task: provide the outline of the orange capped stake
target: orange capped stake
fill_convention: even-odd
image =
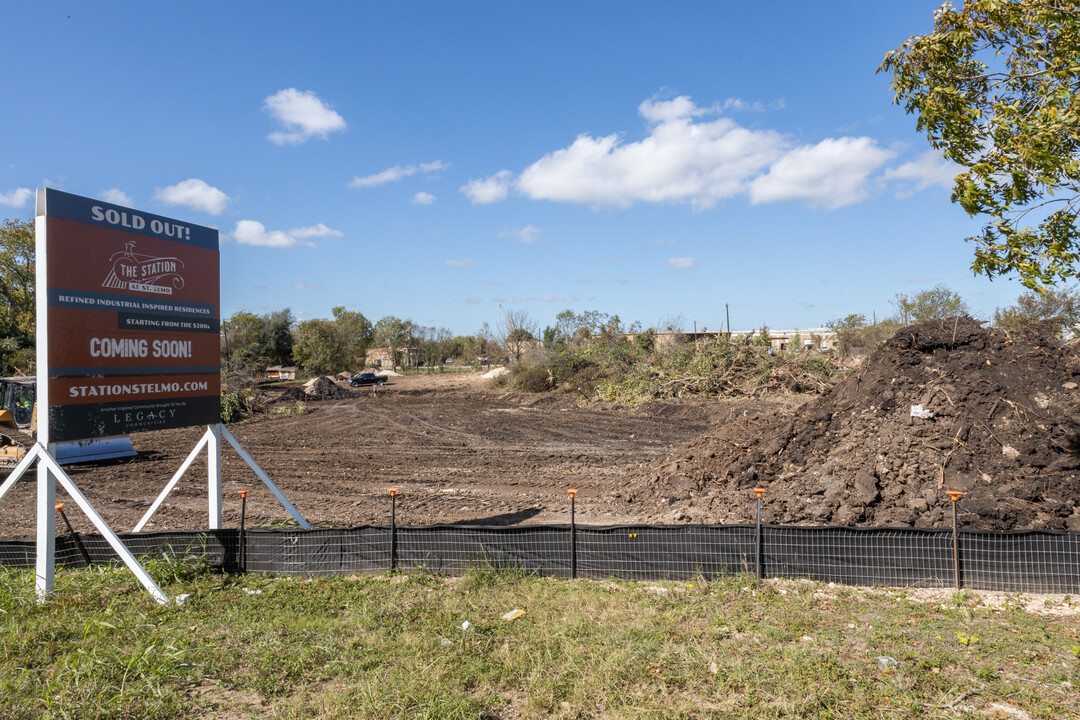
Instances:
[[[961,496],[963,496],[965,493],[961,491],[947,491],[948,496],[949,494],[951,502],[957,502]]]
[[[762,488],[754,488],[754,492],[756,493],[756,497],[760,499],[763,495],[766,489]]]
[[[245,499],[247,494],[251,491],[247,490],[241,490],[237,492],[240,495],[241,499]]]
[[[572,488],[567,490],[568,493],[572,499],[576,496],[578,490]]]
[[[393,498],[398,492],[399,488],[394,487],[392,488],[388,488],[389,495],[390,494]]]
[[[64,503],[56,503],[54,507],[55,510],[62,513],[64,508]]]

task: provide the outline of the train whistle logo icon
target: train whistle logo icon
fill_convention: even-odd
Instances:
[[[124,250],[113,254],[110,258],[111,268],[101,287],[158,295],[171,295],[174,290],[182,289],[185,283],[182,274],[184,263],[176,257],[157,257],[134,252],[135,241],[126,241]]]

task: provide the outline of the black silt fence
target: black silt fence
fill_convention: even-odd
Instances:
[[[308,575],[385,572],[392,570],[458,575],[477,565],[561,577],[616,578],[642,581],[679,580],[756,572],[759,565],[756,525],[608,526],[558,525],[492,526],[446,525],[421,527],[375,526],[306,530],[245,530],[246,562],[241,567],[239,530],[124,534],[120,537],[137,557],[196,558],[219,570]],[[760,566],[763,577],[804,578],[841,584],[910,587],[954,587],[1021,592],[1080,593],[1080,533],[1064,531],[958,532],[959,564],[954,563],[952,530],[899,529],[762,525]],[[35,546],[32,540],[0,540],[0,565],[34,567]],[[84,568],[87,562],[69,533],[57,538],[56,561],[59,568]],[[102,536],[79,534],[91,564],[105,564],[118,559]]]

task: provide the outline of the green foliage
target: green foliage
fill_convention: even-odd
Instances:
[[[223,337],[223,351],[226,368],[244,371],[250,374],[260,373],[273,364],[290,365],[293,361],[293,340],[292,327],[295,321],[289,308],[261,315],[240,311],[222,323]]]
[[[905,319],[911,324],[947,317],[969,315],[969,309],[967,303],[956,293],[943,284],[939,284],[933,288],[920,292],[910,299],[905,296],[899,296],[900,309]]]
[[[400,351],[408,348],[412,340],[415,327],[411,320],[405,320],[392,316],[387,316],[380,319],[375,325],[373,331],[374,344],[388,349],[394,366],[401,364]]]
[[[923,36],[914,36],[886,56],[878,71],[892,71],[895,102],[917,117],[917,127],[945,157],[958,165],[952,198],[970,215],[987,218],[981,234],[967,239],[976,243],[974,271],[991,277],[1016,272],[1024,285],[1031,289],[1077,275],[1080,264],[1080,237],[1076,226],[1080,202],[1080,108],[1077,98],[1080,76],[1080,9],[1075,0],[967,0],[959,12],[946,2],[935,14],[933,31]],[[1034,227],[1027,225],[1029,217],[1039,223]]]
[[[7,219],[0,226],[0,339],[0,374],[9,375],[20,373],[29,374],[34,373],[35,313],[35,246],[34,225],[32,221],[23,222]]]
[[[1022,294],[1015,305],[1002,309],[996,309],[993,324],[1007,330],[1014,330],[1032,323],[1044,323],[1052,325],[1059,334],[1062,328],[1080,323],[1080,291],[1076,288],[1068,289],[1047,288]]]
[[[825,326],[836,334],[838,351],[845,356],[849,354],[852,348],[861,346],[862,331],[867,327],[865,315],[857,313],[828,322]]]
[[[343,305],[332,308],[335,327],[343,342],[348,367],[363,367],[366,363],[366,354],[373,340],[373,325],[361,312],[346,310]]]
[[[754,341],[731,343],[725,336],[693,342],[677,340],[658,346],[655,333],[651,330],[635,334],[632,339],[613,329],[619,325],[604,315],[606,328],[591,337],[574,331],[574,324],[564,324],[564,329],[574,332],[567,344],[557,341],[553,347],[529,351],[513,369],[511,384],[515,389],[528,392],[540,392],[559,388],[579,394],[584,398],[631,405],[650,399],[685,395],[740,396],[773,392],[798,392],[821,391],[831,383],[836,370],[835,361],[826,359],[816,353],[772,352],[767,328],[763,328]],[[575,316],[568,312],[559,316],[563,321],[572,320]]]
[[[333,373],[345,369],[351,365],[350,353],[348,352],[346,340],[334,322],[322,319],[311,319],[298,324],[295,333],[294,356],[297,363],[311,373],[320,375]]]
[[[236,422],[241,419],[241,405],[239,391],[222,392],[220,405],[221,421],[226,424]]]

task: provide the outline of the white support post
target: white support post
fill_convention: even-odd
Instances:
[[[39,470],[43,465],[52,473],[64,489],[72,498],[144,587],[159,604],[168,604],[168,598],[141,565],[131,552],[97,512],[92,505],[49,453],[43,453],[39,460]],[[39,537],[41,526],[39,520]]]
[[[37,467],[36,547],[35,588],[39,602],[44,600],[53,592],[55,576],[55,526],[56,482],[47,463],[39,460]]]
[[[208,527],[213,530],[222,529],[222,511],[223,491],[221,469],[221,433],[224,425],[219,424],[208,426],[208,502],[209,512]]]
[[[213,437],[209,427],[207,432],[203,435],[192,451],[155,501],[134,528],[132,532],[141,532],[144,527],[189,468],[199,453]]]
[[[41,451],[39,445],[35,443],[32,447],[0,486],[0,500],[13,488],[15,484],[26,472],[30,468]]]
[[[36,320],[36,366],[37,370],[36,401],[40,412],[37,433],[38,460],[37,471],[36,538],[35,591],[40,602],[53,591],[55,576],[55,502],[56,491],[55,480],[44,458],[54,451],[54,445],[50,445],[49,353],[47,320],[48,308],[48,292],[47,259],[45,190],[38,190],[35,205],[35,282],[38,289],[35,300]]]
[[[227,428],[219,424],[219,431],[232,446],[245,462],[275,496],[283,506],[287,510],[303,529],[311,529],[310,525],[300,514],[283,493],[240,444]]]

